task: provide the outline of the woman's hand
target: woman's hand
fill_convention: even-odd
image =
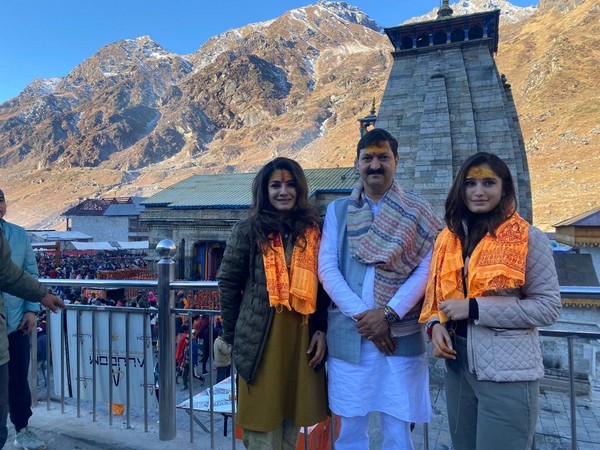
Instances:
[[[311,340],[310,344],[307,350],[307,354],[312,356],[308,364],[313,369],[319,365],[323,360],[325,356],[326,350],[326,334],[320,331],[316,331],[313,336]]]
[[[450,359],[456,359],[457,352],[453,349],[451,339],[449,334],[445,326],[437,322],[432,329],[432,337],[431,341],[433,346],[433,355],[439,358]]]
[[[469,301],[465,299],[449,299],[442,302],[439,309],[445,313],[448,319],[456,321],[466,319],[469,317]]]

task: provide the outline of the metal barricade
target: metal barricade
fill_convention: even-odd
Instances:
[[[211,323],[220,310],[184,310],[174,308],[174,290],[192,291],[217,290],[217,283],[213,281],[173,281],[175,247],[172,241],[164,240],[156,248],[161,259],[158,264],[158,280],[88,280],[66,279],[39,279],[47,287],[122,288],[155,289],[158,295],[158,307],[159,383],[160,389],[159,408],[159,439],[166,441],[174,439],[177,432],[176,428],[175,361],[172,352],[159,349],[175,349],[174,314],[185,314],[190,324],[193,315],[205,314],[210,316]],[[600,327],[597,332],[559,329],[559,325],[539,330],[542,336],[563,338],[567,340],[568,350],[572,448],[577,449],[577,420],[575,411],[576,403],[574,380],[573,346],[575,339],[593,340],[600,339]],[[112,312],[126,313],[126,333],[129,333],[129,320],[132,315],[142,314],[146,320],[157,311],[147,308],[138,308],[80,305],[69,305],[69,309],[78,310],[76,329],[77,337],[81,338],[81,315],[83,311],[91,311],[93,316],[102,311],[109,312],[109,335],[113,332]],[[563,286],[560,291],[563,298],[585,298],[600,300],[600,288]],[[67,374],[63,372],[69,368],[65,361],[66,335],[61,331],[61,360],[60,393],[61,410],[64,414]],[[210,449],[214,448],[215,440],[212,370],[210,370],[208,388],[210,400]],[[75,353],[77,360],[76,386],[77,396],[77,417],[81,416],[80,385],[81,381],[79,371],[81,354],[78,346]],[[94,395],[92,400],[93,420],[97,419],[97,397],[96,364],[93,364],[93,375],[91,380]],[[193,411],[194,392],[189,388],[190,442],[194,442]],[[148,389],[144,389],[144,430],[148,432]],[[231,448],[236,449],[234,402],[232,398],[231,416],[233,420],[231,436]],[[109,424],[112,425],[113,386],[109,382]],[[213,326],[209,326],[209,362],[213,361]],[[423,448],[429,450],[429,436],[427,424],[423,424]],[[96,346],[96,321],[92,319],[92,347],[94,353]],[[126,373],[130,371],[129,352],[128,346],[125,351]],[[46,382],[47,408],[50,409],[50,383]],[[144,345],[143,361],[149,361],[151,356],[147,354],[147,345]],[[61,330],[65,325],[65,313],[63,310],[59,323]],[[143,386],[153,385],[144,372]],[[35,350],[33,353],[32,373],[37,368]],[[131,387],[127,376],[127,404],[129,400]],[[50,361],[50,339],[47,339],[47,355]],[[231,376],[231,392],[234,392],[234,372]],[[109,339],[109,359],[113,354],[112,344]],[[130,427],[129,407],[127,407],[127,426]],[[144,344],[149,339],[144,325]],[[46,333],[50,335],[50,321],[48,321]],[[191,367],[189,383],[191,387],[193,370]],[[73,387],[69,385],[69,396],[73,396]],[[93,353],[92,360],[96,361],[97,354]],[[308,439],[305,439],[305,448],[308,448]]]

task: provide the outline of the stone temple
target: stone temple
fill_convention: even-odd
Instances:
[[[444,203],[455,173],[467,157],[480,150],[495,153],[509,164],[517,185],[519,211],[526,220],[532,221],[531,192],[526,156],[515,106],[509,85],[498,71],[493,57],[498,45],[499,10],[454,17],[446,2],[438,13],[440,19],[385,29],[393,45],[394,62],[378,114],[361,119],[361,132],[374,124],[391,132],[398,139],[400,162],[396,175],[402,186],[426,197],[443,218]],[[150,246],[165,238],[173,240],[178,249],[176,277],[182,279],[214,280],[231,228],[240,219],[246,216],[251,203],[251,184],[254,174],[227,174],[195,175],[163,190],[143,202],[145,208],[140,220],[149,230]],[[355,168],[348,167],[331,169],[306,169],[311,196],[323,214],[328,203],[337,197],[349,194],[357,176]]]
[[[402,186],[424,196],[433,204],[439,215],[443,217],[445,199],[454,176],[465,158],[479,151],[488,151],[501,157],[509,166],[515,180],[519,212],[527,221],[532,222],[531,188],[526,153],[510,85],[496,67],[494,55],[497,51],[500,9],[455,17],[445,0],[437,19],[389,28],[385,30],[394,47],[393,53],[394,61],[381,103],[376,126],[388,130],[398,139],[400,163],[396,175]]]

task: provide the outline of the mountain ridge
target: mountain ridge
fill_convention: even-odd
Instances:
[[[373,97],[380,101],[391,65],[391,45],[378,26],[357,8],[342,2],[323,2],[292,10],[274,19],[227,31],[208,40],[187,56],[170,53],[147,35],[106,45],[60,80],[35,80],[20,95],[0,105],[0,171],[10,201],[9,220],[36,228],[59,225],[61,213],[81,198],[118,195],[148,195],[194,173],[253,171],[277,154],[294,157],[305,167],[352,166],[358,131],[357,118],[368,114]],[[594,110],[594,91],[587,76],[571,64],[568,51],[584,46],[598,27],[585,17],[597,15],[591,0],[562,0],[557,4],[547,1],[521,19],[501,25],[497,64],[512,85],[529,157],[534,195],[534,222],[543,228],[598,204],[590,193],[599,186],[587,169],[598,165],[589,149],[597,148],[597,134],[570,126],[586,120],[592,130],[598,125],[583,105],[569,112],[571,123],[543,102],[543,98],[558,98],[564,83],[557,83],[545,69],[561,66]],[[574,187],[568,202],[560,200],[560,168],[578,166],[573,179],[583,176],[584,188]],[[460,5],[500,4],[506,1],[471,0]],[[576,159],[567,144],[584,147]],[[559,27],[561,20],[576,23],[578,28]]]

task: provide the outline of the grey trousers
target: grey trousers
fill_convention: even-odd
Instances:
[[[247,450],[296,450],[299,433],[299,428],[295,426],[291,421],[284,420],[279,428],[269,432],[260,432],[243,429],[243,443]]]
[[[457,355],[457,360],[446,360],[446,389],[448,420],[454,450],[530,450],[533,441],[539,406],[539,381],[507,382],[479,381],[468,369],[466,339],[456,335],[453,340]]]

